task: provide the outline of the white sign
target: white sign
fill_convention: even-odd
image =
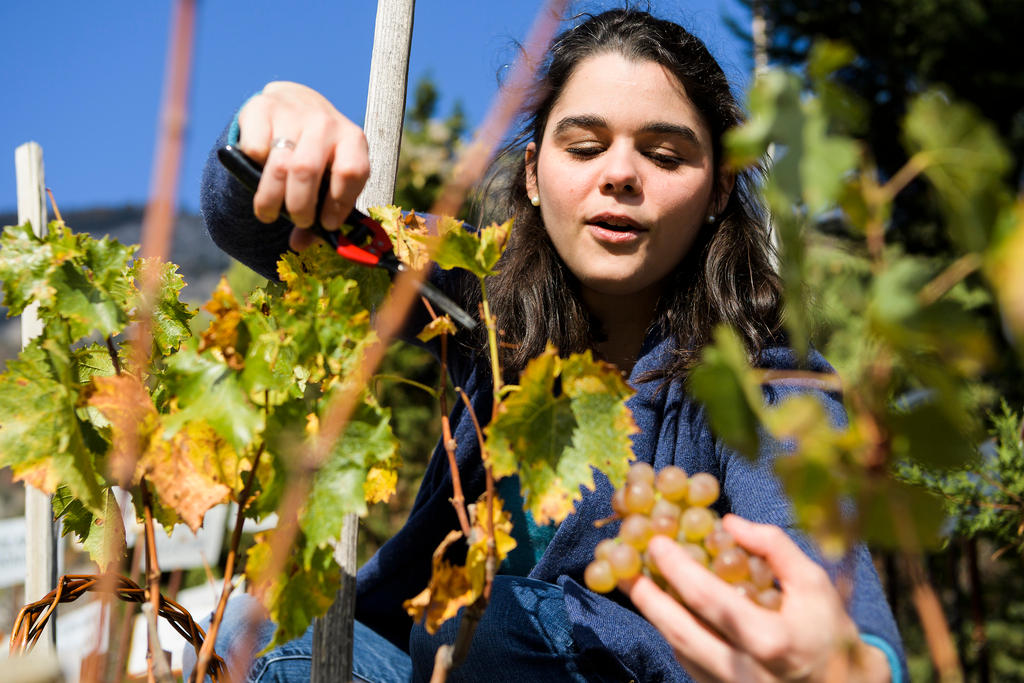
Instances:
[[[0,588],[23,584],[26,570],[26,521],[23,517],[0,520]]]

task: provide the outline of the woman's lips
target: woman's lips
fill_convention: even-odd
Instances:
[[[617,229],[610,229],[599,224],[587,224],[587,228],[595,239],[601,242],[617,244],[624,244],[636,241],[640,239],[641,231],[634,229],[623,228]]]
[[[641,233],[646,232],[633,220],[617,216],[607,216],[601,215],[590,219],[586,225],[592,236],[599,241],[614,244],[624,244],[639,240]]]

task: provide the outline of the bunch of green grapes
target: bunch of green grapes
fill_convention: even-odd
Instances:
[[[713,475],[701,472],[689,477],[680,467],[668,466],[656,473],[648,463],[635,463],[631,468],[624,487],[616,491],[612,499],[613,510],[622,520],[618,537],[601,541],[595,549],[594,560],[586,568],[584,578],[586,585],[595,592],[608,593],[614,589],[618,581],[634,577],[642,572],[674,595],[646,551],[649,540],[659,534],[675,539],[692,557],[760,605],[777,610],[782,600],[773,574],[765,559],[748,553],[737,545],[731,534],[723,528],[717,513],[708,508],[719,496],[719,483]]]

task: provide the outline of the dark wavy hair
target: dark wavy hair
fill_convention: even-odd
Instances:
[[[501,361],[507,378],[514,381],[529,360],[542,352],[549,341],[565,355],[590,349],[604,338],[604,331],[582,302],[578,280],[560,258],[546,232],[538,209],[531,204],[525,185],[525,145],[531,141],[540,146],[550,111],[578,64],[596,54],[617,53],[631,60],[656,62],[676,76],[707,125],[712,137],[714,178],[721,178],[723,133],[742,122],[742,114],[723,71],[702,42],[679,25],[633,9],[620,9],[583,17],[582,21],[554,39],[539,70],[532,98],[526,103],[516,134],[495,159],[493,175],[483,203],[484,215],[514,217],[514,225],[508,246],[499,265],[500,273],[487,281],[490,302],[502,334]],[[740,333],[753,357],[779,339],[781,324],[780,284],[773,267],[765,213],[754,192],[755,170],[738,173],[724,209],[714,223],[705,223],[686,256],[668,276],[652,322],[677,341],[672,363],[642,379],[685,379],[719,322],[731,323]],[[722,199],[717,181],[711,202]],[[470,294],[469,311],[478,309]]]

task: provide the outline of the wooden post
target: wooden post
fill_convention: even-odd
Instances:
[[[49,495],[30,486],[26,486],[25,498],[26,536],[25,602],[38,600],[55,587],[57,566],[57,537]],[[16,148],[15,155],[19,225],[29,221],[35,234],[41,236],[46,234],[46,199],[42,148],[38,143],[28,142]],[[34,302],[24,310],[22,317],[22,348],[42,332],[42,324],[38,317],[38,303]],[[49,621],[44,635],[36,646],[49,655],[55,655],[56,630],[56,614]]]
[[[369,149],[371,172],[370,178],[357,202],[359,209],[391,203],[393,199],[403,123],[415,0],[378,0],[364,127]],[[324,683],[351,680],[353,630],[355,599],[355,577],[357,566],[357,517],[349,514],[345,519],[340,541],[334,554],[342,569],[342,583],[333,605],[324,617],[315,621],[311,678],[311,683]]]

